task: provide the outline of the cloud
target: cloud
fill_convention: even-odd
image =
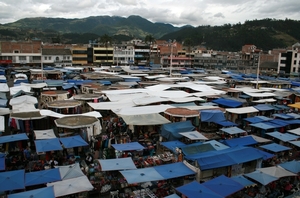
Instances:
[[[248,20],[268,18],[282,19],[289,18],[297,20],[300,19],[300,0],[246,0],[242,1],[238,0],[191,0],[184,2],[181,0],[145,0],[141,1],[135,0],[50,0],[1,0],[0,4],[1,8],[0,13],[0,23],[4,23],[13,22],[20,19],[30,17],[51,17],[74,18],[83,18],[91,16],[103,16],[103,15],[127,17],[131,15],[138,15],[153,22],[170,23],[177,26],[187,25],[186,24],[195,26],[204,25],[221,25],[229,23],[234,24]]]
[[[221,13],[220,12],[216,14],[215,13],[214,17],[219,18],[225,18],[225,16]]]

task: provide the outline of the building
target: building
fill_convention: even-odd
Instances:
[[[42,44],[40,40],[34,40],[30,41],[2,41],[1,44],[1,53],[0,60],[4,61],[5,62],[9,62],[14,65],[29,65],[33,66],[42,64],[41,63],[41,50]]]
[[[113,64],[118,66],[121,65],[130,65],[134,64],[134,46],[132,45],[123,45],[121,46],[116,46],[114,47],[113,56]]]
[[[113,58],[114,52],[113,54],[114,48],[110,46],[107,47],[95,46],[91,49],[93,49],[93,63],[94,65],[105,66],[109,66],[113,65]]]
[[[279,75],[288,76],[295,74],[299,75],[297,74],[300,72],[299,68],[300,64],[300,55],[299,51],[300,47],[300,43],[297,43],[293,45],[291,49],[289,49],[284,52],[279,53],[278,69],[277,71]]]
[[[42,51],[42,62],[44,65],[57,66],[61,66],[59,67],[66,66],[72,66],[72,54],[70,49],[51,49],[43,48]]]
[[[94,55],[91,55],[91,60],[89,62],[88,57],[88,47],[86,46],[74,46],[71,48],[72,58],[72,65],[86,65],[90,62],[93,62],[93,58],[92,57]],[[91,52],[93,51],[91,50],[90,50]]]

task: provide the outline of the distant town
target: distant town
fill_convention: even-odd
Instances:
[[[2,41],[1,44],[0,62],[2,66],[8,65],[17,66],[28,66],[33,68],[37,68],[51,66],[59,67],[80,66],[91,66],[95,67],[99,66],[145,66],[149,67],[154,66],[164,68],[172,67],[175,68],[194,68],[228,70],[239,73],[255,73],[259,70],[260,74],[285,77],[294,77],[299,75],[300,57],[299,49],[300,43],[296,43],[288,48],[265,51],[258,49],[254,44],[248,44],[241,47],[241,51],[233,52],[208,50],[205,46],[186,46],[179,42],[173,41],[157,40],[150,42],[146,42],[140,39],[135,39],[121,44],[112,44],[108,42],[101,42],[91,41],[87,44],[83,45],[71,44],[52,44],[44,43],[40,40],[20,41]]]

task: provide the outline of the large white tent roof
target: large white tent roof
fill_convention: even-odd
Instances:
[[[132,107],[136,106],[133,101],[131,101],[125,100],[127,101],[113,102],[104,102],[96,103],[88,102],[87,104],[92,108],[95,110],[106,110],[121,109],[127,107]]]
[[[148,105],[150,106],[146,106],[130,107],[125,107],[121,109],[113,109],[112,111],[118,115],[120,116],[125,115],[140,115],[144,114],[159,113],[163,112],[167,109],[170,108],[174,108],[173,106],[169,105]]]
[[[47,186],[52,186],[54,187],[54,191],[55,197],[59,197],[72,194],[93,190],[94,188],[87,177],[85,176],[80,176],[82,177],[78,177],[61,181],[50,183],[47,184]]]
[[[242,107],[240,108],[226,108],[226,111],[232,113],[236,114],[240,114],[253,113],[258,112],[260,111],[253,107]]]

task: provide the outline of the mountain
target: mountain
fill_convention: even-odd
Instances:
[[[139,16],[130,16],[127,18],[116,16],[92,16],[87,18],[77,19],[51,18],[37,17],[39,18],[25,18],[12,23],[4,24],[0,26],[0,35],[3,30],[7,32],[8,31],[16,30],[16,32],[23,33],[19,36],[23,36],[26,31],[28,37],[36,36],[37,37],[42,37],[46,38],[50,36],[51,38],[56,37],[59,35],[62,40],[65,34],[69,37],[72,35],[87,38],[87,34],[94,34],[89,39],[85,41],[86,43],[91,40],[105,34],[112,36],[122,35],[131,38],[139,38],[144,39],[146,35],[151,35],[155,38],[159,38],[165,34],[176,31],[180,28],[176,27],[169,24],[157,23],[153,23]]]
[[[193,46],[200,45],[205,45],[209,49],[231,51],[240,51],[242,46],[246,44],[252,44],[256,45],[259,49],[266,50],[270,50],[276,48],[285,48],[294,44],[300,40],[300,21],[287,19],[283,20],[269,19],[259,20],[247,21],[243,24],[240,23],[232,25],[230,24],[226,24],[222,26],[209,26],[190,27],[182,28],[176,32],[172,32],[163,36],[161,39],[175,39],[178,41],[184,41],[189,39],[189,43],[193,43]]]
[[[0,25],[0,40],[23,40],[37,38],[45,42],[78,43],[87,43],[91,40],[96,40],[103,35],[106,34],[112,37],[114,42],[126,41],[135,38],[144,39],[147,35],[151,35],[156,39],[162,39],[166,40],[175,39],[179,42],[183,42],[191,47],[201,45],[205,45],[208,49],[230,51],[240,51],[242,46],[246,44],[255,44],[259,49],[268,50],[276,48],[285,48],[292,45],[300,40],[300,21],[287,19],[283,20],[267,19],[247,21],[243,24],[225,24],[221,26],[212,26],[208,25],[195,27],[188,25],[181,27],[175,27],[171,24],[155,23],[141,17],[133,15],[126,18],[117,16],[93,16],[80,19],[46,18],[41,17],[37,18],[25,18],[12,23],[4,24]]]

